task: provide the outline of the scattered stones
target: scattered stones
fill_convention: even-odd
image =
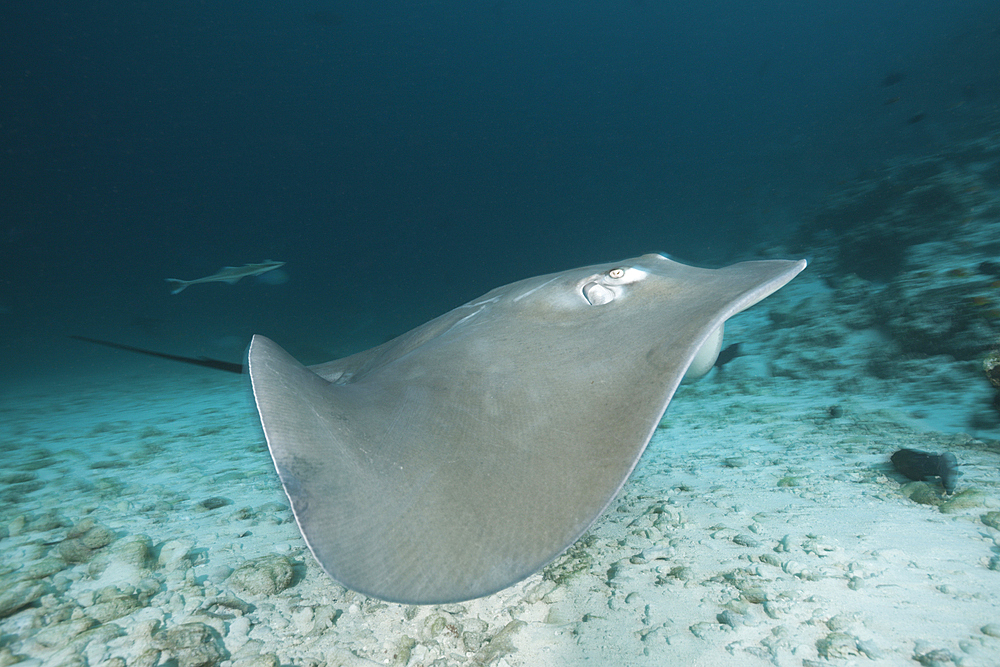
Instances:
[[[277,657],[271,653],[240,659],[233,662],[233,667],[279,667],[280,663]],[[405,665],[405,663],[398,663]]]
[[[946,514],[959,513],[965,510],[983,507],[986,503],[988,499],[988,495],[980,489],[972,487],[963,490],[955,494],[948,500],[941,504],[939,508],[941,512]]]
[[[766,614],[771,618],[777,620],[787,615],[794,606],[793,601],[786,599],[780,599],[776,600],[766,600],[762,605]]]
[[[173,510],[174,508],[173,504],[163,499],[157,499],[143,503],[139,508],[139,512],[150,514],[162,514]]]
[[[843,659],[858,656],[860,653],[857,646],[857,642],[856,638],[848,634],[841,632],[832,632],[817,641],[816,645],[820,656],[829,659]]]
[[[134,660],[129,667],[156,667],[160,660],[161,652],[159,649],[147,649]]]
[[[488,624],[480,619],[476,618],[466,619],[463,625],[462,641],[468,651],[478,651],[485,643],[487,639]]]
[[[82,652],[87,646],[93,642],[97,642],[101,644],[105,644],[110,641],[125,634],[123,628],[116,624],[112,623],[106,623],[94,627],[81,633],[68,642],[67,648],[75,652]]]
[[[991,352],[983,361],[983,369],[988,379],[994,387],[1000,389],[1000,349]]]
[[[219,661],[228,658],[228,654],[221,645],[221,638],[217,637],[217,633],[207,625],[195,622],[183,624],[158,633],[153,636],[154,647],[160,650],[168,652],[177,663],[177,667],[208,667],[216,665]]]
[[[92,618],[82,617],[64,622],[52,624],[38,631],[33,637],[34,641],[46,647],[57,647],[65,645],[67,641],[85,632],[97,624]]]
[[[233,596],[215,596],[205,600],[202,609],[211,615],[225,619],[232,619],[245,614],[249,613],[252,607],[247,603]]]
[[[99,524],[92,527],[79,537],[84,546],[92,550],[95,550],[103,547],[114,541],[115,537],[114,533],[104,526]]]
[[[32,603],[47,593],[50,587],[46,584],[30,580],[26,580],[17,583],[0,593],[0,618],[3,618]]]
[[[19,515],[9,522],[7,528],[8,536],[17,536],[21,534],[27,523],[27,519],[25,515]]]
[[[254,513],[251,507],[242,507],[232,512],[229,517],[231,521],[246,521],[254,518]]]
[[[19,662],[26,660],[26,656],[14,654],[9,648],[5,647],[0,648],[0,667],[8,667]]]
[[[114,543],[108,550],[110,557],[116,562],[140,568],[148,568],[151,563],[151,542],[149,537],[143,534],[139,534],[124,538]]]
[[[21,471],[19,472],[11,472],[0,475],[0,484],[5,485],[9,485],[20,484],[33,481],[37,479],[37,473],[30,471]]]
[[[937,649],[924,653],[913,656],[916,661],[925,667],[944,667],[955,664],[956,662],[951,652],[945,649]]]
[[[85,563],[93,557],[95,551],[106,546],[115,540],[115,534],[105,526],[99,524],[88,518],[73,526],[67,534],[67,538],[58,544],[55,551],[58,556],[68,563]]]
[[[71,539],[63,542],[58,545],[55,550],[56,554],[66,562],[71,564],[87,562],[93,555],[93,551],[87,548],[77,539]]]
[[[252,627],[250,620],[245,616],[241,616],[229,622],[228,627],[228,631],[225,637],[225,644],[227,649],[233,654],[234,658],[240,657],[243,647],[248,643],[249,639],[248,635]]]
[[[901,494],[914,502],[927,505],[938,506],[945,502],[939,490],[927,483],[921,481],[919,482],[911,482],[901,485],[899,490]]]
[[[383,667],[380,663],[357,656],[353,652],[341,647],[336,647],[326,654],[325,659],[321,664],[328,665],[332,667]]]
[[[205,511],[211,511],[232,504],[232,501],[228,499],[220,497],[209,497],[197,503],[196,507]]]
[[[67,567],[67,563],[61,559],[51,558],[44,558],[28,565],[17,571],[17,578],[23,580],[36,580],[46,578],[63,570]]]
[[[94,604],[86,609],[86,614],[100,623],[105,623],[128,615],[142,608],[135,594],[135,590],[129,585],[124,591],[112,585],[99,590],[94,597]]]
[[[514,635],[527,626],[526,622],[516,620],[508,622],[505,626],[499,633],[489,640],[485,646],[474,656],[473,660],[480,664],[489,664],[501,657],[515,651],[516,649],[512,641]]]
[[[882,650],[878,648],[872,640],[859,640],[857,642],[857,646],[860,652],[862,653],[871,660],[882,660],[885,656]]]
[[[770,553],[763,553],[757,556],[759,561],[773,567],[782,567],[782,559],[775,555]],[[783,549],[776,548],[775,551],[787,551],[787,548]],[[787,540],[788,536],[783,539]]]
[[[392,664],[398,667],[405,667],[409,661],[412,654],[412,650],[416,645],[416,641],[407,635],[403,635],[397,643],[394,652],[394,659]]]
[[[420,636],[421,640],[426,642],[434,640],[449,624],[454,622],[450,615],[439,613],[437,614],[432,614],[425,619],[420,630]]]
[[[55,461],[50,452],[43,450],[37,450],[32,454],[32,459],[18,465],[18,469],[25,471],[33,471],[45,468],[53,464]]]
[[[329,605],[323,605],[315,609],[313,615],[312,629],[310,634],[319,635],[326,631],[329,628],[335,625],[342,612],[341,610]]]
[[[293,577],[293,565],[290,559],[281,555],[270,555],[248,561],[237,568],[227,581],[236,589],[253,595],[272,595],[290,587]]]
[[[272,501],[264,504],[257,508],[257,513],[282,512],[290,511],[291,507],[286,504],[279,502]]]
[[[689,627],[689,631],[697,638],[708,641],[715,639],[720,634],[723,629],[722,625],[718,623],[712,623],[703,621],[694,624]]]
[[[575,578],[591,571],[593,564],[593,556],[591,549],[596,542],[596,538],[591,533],[582,537],[561,556],[544,568],[542,572],[543,576],[559,585],[566,585]]]
[[[48,511],[35,516],[30,521],[26,527],[26,530],[36,532],[46,532],[56,530],[70,525],[68,521],[57,512],[53,511]]]
[[[160,545],[157,561],[158,566],[171,569],[182,566],[184,561],[189,565],[188,555],[194,546],[193,542],[186,540],[171,540]]]
[[[750,535],[746,534],[738,534],[732,538],[733,542],[738,545],[750,548],[758,548],[762,545],[757,539]]]
[[[657,577],[656,582],[659,585],[667,584],[672,580],[687,582],[695,581],[698,575],[694,569],[686,566],[674,566],[666,569]]]
[[[733,629],[737,629],[745,623],[744,617],[730,609],[727,609],[717,614],[716,619],[720,625],[728,626]]]
[[[113,459],[111,460],[103,460],[95,461],[89,464],[89,468],[97,470],[102,469],[127,468],[131,465],[130,461],[118,459]]]

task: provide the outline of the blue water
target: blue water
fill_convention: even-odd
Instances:
[[[1000,100],[1000,8],[988,0],[805,3],[780,0],[733,2],[455,0],[435,2],[93,2],[36,1],[5,6],[0,24],[0,257],[0,365],[8,379],[108,358],[64,338],[72,333],[236,360],[252,332],[266,333],[309,363],[377,343],[498,285],[531,275],[660,250],[688,262],[716,265],[744,257],[757,244],[781,244],[829,191],[891,159],[927,152],[975,130],[969,126]],[[200,285],[172,297],[163,279],[201,277],[221,268],[266,259],[287,261],[285,284]]]
[[[62,632],[98,616],[93,588],[111,581],[161,589],[141,610],[113,619],[128,635],[91,642],[87,662],[139,658],[153,627],[164,638],[218,592],[238,592],[227,572],[262,554],[289,554],[301,578],[285,595],[256,601],[251,623],[285,665],[343,659],[333,648],[388,663],[411,636],[421,640],[411,664],[468,656],[528,610],[512,664],[658,664],[698,655],[717,665],[836,658],[832,640],[859,633],[841,656],[898,662],[995,664],[996,626],[998,400],[981,367],[1000,334],[1000,8],[996,0],[721,1],[609,0],[470,0],[347,2],[28,0],[0,9],[0,589],[0,654],[55,661]],[[253,333],[265,334],[307,365],[375,346],[499,285],[531,276],[650,252],[709,267],[762,257],[809,258],[810,269],[764,303],[727,324],[727,343],[743,343],[743,354],[680,393],[633,479],[569,561],[581,578],[560,588],[543,615],[520,587],[451,611],[475,636],[426,634],[431,613],[359,601],[322,573],[301,539],[268,456],[246,379],[73,340],[78,335],[173,354],[239,363]],[[87,520],[109,525],[118,543],[148,541],[151,571],[101,573],[61,552],[70,528]],[[907,490],[888,458],[901,447],[954,454],[962,470],[953,508],[937,510],[934,492]],[[193,279],[267,259],[286,262],[279,270],[233,284],[195,284],[172,296],[166,278]],[[245,617],[222,627],[232,656],[251,628]],[[206,499],[234,505],[209,514]]]

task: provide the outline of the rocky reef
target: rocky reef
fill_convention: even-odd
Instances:
[[[994,396],[993,406],[1000,412],[1000,348],[997,348],[987,355],[983,362],[983,369],[988,379],[993,386],[997,388],[997,392]]]
[[[904,376],[912,370],[910,361],[933,358],[973,363],[996,367],[988,355],[1000,339],[1000,123],[972,141],[953,144],[930,156],[898,160],[860,178],[833,194],[801,226],[790,254],[812,255],[811,269],[822,275],[832,294],[836,316],[855,331],[876,330],[882,337],[882,348],[873,353],[869,369],[876,377]]]

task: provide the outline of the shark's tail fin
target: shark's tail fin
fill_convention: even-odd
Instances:
[[[165,280],[169,283],[171,290],[171,294],[178,294],[187,287],[191,283],[188,281],[177,279],[168,278]]]

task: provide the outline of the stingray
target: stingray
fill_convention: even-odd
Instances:
[[[327,363],[306,368],[266,337],[254,335],[246,358],[254,398],[269,450],[305,542],[326,573],[348,588],[387,601],[417,604],[458,602],[495,593],[533,574],[572,545],[609,505],[632,473],[682,379],[710,371],[721,348],[724,321],[779,289],[806,266],[806,261],[751,261],[715,270],[692,267],[652,254],[615,263],[585,267],[523,280],[494,290],[376,348]]]

